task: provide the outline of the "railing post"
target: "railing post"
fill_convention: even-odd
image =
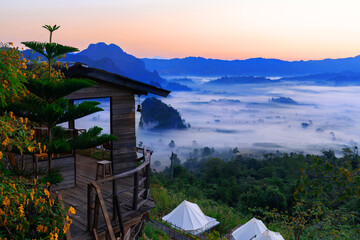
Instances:
[[[144,151],[145,157],[144,155],[145,161],[149,160],[148,164],[145,168],[146,179],[144,183],[145,186],[144,186],[146,190],[144,193],[144,194],[143,198],[146,199],[150,196],[150,169],[151,157],[150,153],[146,151],[145,153]]]
[[[134,193],[133,200],[133,207],[132,205],[133,210],[137,210],[138,195],[139,189],[138,189],[139,187],[138,172],[135,172],[134,175],[134,190],[133,195]]]
[[[94,215],[94,219],[92,224],[92,228],[95,229],[97,229],[98,225],[99,211],[99,207],[100,203],[99,199],[98,194],[96,194],[95,201]]]
[[[88,184],[88,193],[87,206],[88,204],[87,212],[87,216],[88,220],[87,227],[90,232],[92,228],[92,214],[93,204],[92,197],[93,199],[92,188],[91,184],[92,183]]]

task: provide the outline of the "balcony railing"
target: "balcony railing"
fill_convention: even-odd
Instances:
[[[150,200],[150,165],[152,152],[145,149],[145,147],[142,149],[137,147],[137,152],[143,154],[137,161],[142,161],[141,165],[129,171],[103,179],[91,182],[88,186],[88,202],[87,206],[88,230],[93,233],[97,240],[98,235],[105,232],[106,238],[108,237],[115,240],[117,235],[125,236],[130,226],[134,223],[134,219],[137,219],[150,210],[150,208],[145,204]]]

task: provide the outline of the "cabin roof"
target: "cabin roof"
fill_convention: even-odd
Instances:
[[[136,94],[145,95],[150,93],[165,97],[169,95],[170,91],[148,84],[117,74],[109,72],[99,69],[90,67],[81,63],[77,62],[68,64],[68,69],[63,69],[62,71],[65,75],[65,77],[80,78],[87,78],[96,81],[102,81],[121,86],[129,88],[134,90]]]

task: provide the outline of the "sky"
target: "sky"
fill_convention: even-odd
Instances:
[[[17,46],[21,46],[20,42],[32,40],[48,41],[48,33],[41,26],[45,24],[62,26],[54,35],[52,41],[84,49],[90,44],[98,42],[113,43],[119,46],[125,51],[137,57],[151,57],[180,58],[190,56],[225,59],[244,59],[257,57],[272,58],[287,60],[301,60],[352,57],[360,54],[360,1],[355,0],[168,0],[15,0],[0,0],[0,42],[14,42]]]

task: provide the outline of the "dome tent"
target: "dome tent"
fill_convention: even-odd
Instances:
[[[162,218],[162,220],[174,225],[179,229],[184,230],[194,235],[200,234],[210,229],[219,224],[219,223],[216,219],[206,216],[202,211],[197,204],[189,202],[185,200],[171,212],[167,215]]]
[[[266,230],[266,231],[261,234],[262,235],[257,236],[254,240],[284,240],[284,239],[280,233],[271,231],[270,230]]]
[[[255,218],[253,218],[237,229],[231,234],[233,239],[238,240],[253,240],[264,232],[268,230],[262,221]]]

